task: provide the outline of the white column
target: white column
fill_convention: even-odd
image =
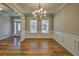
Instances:
[[[21,41],[23,41],[24,40],[26,35],[25,34],[25,15],[21,15],[21,17],[22,23],[21,21],[22,25],[22,29],[21,36]]]

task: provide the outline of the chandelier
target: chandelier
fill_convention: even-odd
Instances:
[[[38,5],[38,9],[37,9],[34,11],[32,13],[34,17],[35,18],[40,20],[46,17],[47,16],[47,12],[43,7],[42,9],[40,2]]]

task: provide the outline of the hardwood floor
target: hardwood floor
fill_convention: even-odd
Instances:
[[[1,40],[0,43],[0,55],[3,56],[72,56],[72,54],[71,54],[66,50],[59,44],[54,40],[50,38],[49,39],[45,38],[35,38],[37,39],[34,38],[30,39],[32,38],[28,38],[21,42],[20,41],[20,37],[10,37],[12,38],[8,38],[4,40]]]

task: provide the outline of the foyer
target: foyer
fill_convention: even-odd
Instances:
[[[0,55],[3,56],[79,56],[79,19],[78,21],[79,17],[79,4],[77,3],[0,3]],[[43,18],[41,18],[41,14],[39,16],[39,13],[36,13],[38,9],[42,10],[45,14],[44,13]],[[32,13],[34,12],[37,14]],[[43,12],[39,11],[41,12],[41,13]],[[43,11],[44,10],[46,11]]]

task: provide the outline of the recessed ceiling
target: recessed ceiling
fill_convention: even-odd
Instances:
[[[38,3],[17,3],[17,6],[24,12],[22,13],[28,14],[33,13],[31,12],[35,10],[38,9]],[[47,10],[47,13],[50,14],[55,13],[57,9],[61,7],[64,3],[41,3],[41,7]]]

